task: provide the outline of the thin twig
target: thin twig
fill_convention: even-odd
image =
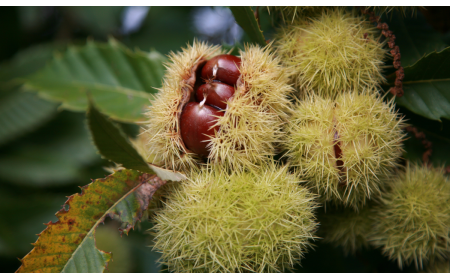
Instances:
[[[395,43],[396,36],[389,30],[389,26],[385,23],[380,23],[380,17],[375,15],[375,13],[361,6],[361,11],[364,15],[368,15],[369,19],[372,23],[376,23],[378,29],[382,30],[382,35],[388,39],[388,45],[390,49],[390,52],[394,59],[393,65],[396,70],[396,77],[394,85],[395,86],[390,88],[390,92],[394,95],[398,97],[403,96],[404,92],[402,87],[402,83],[404,78],[404,70],[401,64],[401,56],[399,46],[396,46]]]
[[[404,129],[407,131],[413,133],[416,138],[421,141],[422,144],[426,150],[423,154],[422,156],[422,160],[424,165],[430,165],[429,158],[431,155],[433,151],[432,148],[432,141],[431,143],[428,139],[427,141],[426,135],[422,132],[419,132],[416,127],[410,126],[409,126]]]

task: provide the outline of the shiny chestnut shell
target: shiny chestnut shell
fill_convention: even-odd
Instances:
[[[217,126],[213,128],[211,127],[216,124],[218,120],[217,116],[222,116],[226,113],[215,108],[205,104],[202,106],[196,102],[189,102],[185,107],[182,112],[180,124],[180,130],[182,139],[185,145],[190,151],[203,156],[209,156],[209,150],[207,147],[211,137],[215,136],[215,132],[219,129]]]
[[[223,54],[214,57],[207,62],[204,66],[202,70],[201,77],[206,80],[217,80],[224,83],[231,85],[235,85],[240,75],[240,71],[239,70],[241,62],[241,59],[233,55]],[[216,72],[214,68],[215,68],[216,66]]]
[[[205,93],[207,96],[205,104],[213,106],[225,110],[227,105],[226,102],[233,96],[235,91],[234,87],[224,83],[218,82],[214,82],[210,83],[204,84],[197,89],[196,96],[197,101],[199,102],[203,101]]]

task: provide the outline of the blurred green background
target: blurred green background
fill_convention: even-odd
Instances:
[[[92,143],[86,126],[84,113],[76,113],[58,109],[58,104],[40,99],[35,92],[24,90],[18,78],[32,73],[44,66],[55,52],[64,50],[68,44],[84,44],[88,38],[104,42],[111,36],[133,49],[138,48],[144,51],[156,50],[165,55],[172,51],[177,51],[196,38],[219,44],[242,44],[249,41],[241,28],[237,26],[229,9],[218,7],[0,7],[0,29],[3,35],[0,46],[0,272],[14,272],[20,265],[18,258],[22,258],[32,249],[38,233],[46,227],[43,223],[56,220],[54,215],[61,207],[69,195],[79,192],[78,186],[86,185],[93,179],[104,177],[109,174],[104,168],[111,164],[101,159]],[[127,236],[121,237],[116,229],[120,226],[114,221],[109,220],[97,230],[97,244],[99,248],[113,253],[113,261],[109,266],[109,272],[158,272],[161,268],[154,261],[160,256],[150,249],[151,239],[147,232],[152,223],[144,222]],[[389,261],[377,250],[367,250],[355,256],[343,256],[343,250],[318,242],[315,250],[311,250],[296,271],[301,272],[396,272],[400,271],[395,263]],[[261,22],[265,37],[270,39],[275,29],[266,9],[261,8]],[[136,125],[122,124],[130,136],[135,136],[139,130]],[[448,26],[441,27],[440,32],[448,43]],[[420,14],[415,20],[425,23],[425,17]],[[414,267],[405,267],[404,272],[415,271]]]

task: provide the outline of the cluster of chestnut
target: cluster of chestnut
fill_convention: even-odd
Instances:
[[[180,130],[182,139],[186,147],[192,152],[202,156],[208,156],[209,152],[208,145],[210,138],[214,136],[219,127],[214,125],[218,122],[218,117],[224,116],[227,105],[227,101],[234,95],[235,90],[235,86],[240,75],[239,67],[241,63],[241,59],[235,56],[227,54],[223,54],[214,57],[208,61],[201,69],[201,77],[197,80],[202,82],[196,84],[194,91],[196,101],[188,102],[183,109],[180,120]]]

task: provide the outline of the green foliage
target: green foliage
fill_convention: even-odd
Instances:
[[[0,216],[0,258],[23,256],[34,247],[30,244],[36,241],[36,233],[40,232],[45,229],[44,221],[54,220],[54,214],[61,206],[67,198],[62,195],[46,192],[48,193],[36,192],[31,190],[27,190],[28,196],[23,193],[23,189],[16,190],[17,186],[1,182],[0,187]],[[18,261],[15,268],[14,266],[14,271],[20,264]]]
[[[388,14],[397,12],[404,16],[413,16],[416,12],[418,8],[419,7],[413,7],[393,6],[373,6],[371,7],[369,6],[365,8],[367,9],[372,9],[375,13],[380,15],[383,14]]]
[[[54,43],[52,44],[40,44],[26,49],[22,51],[17,54],[10,60],[0,65],[0,80],[1,84],[0,89],[4,90],[10,87],[21,83],[18,78],[27,76],[35,72],[45,66],[46,62],[50,59],[55,51],[63,51],[66,47],[62,44]]]
[[[96,153],[95,148],[89,139],[89,132],[84,123],[83,115],[70,112],[61,112],[56,119],[43,127],[38,131],[21,140],[16,142],[14,146],[5,146],[1,152],[0,163],[0,178],[8,182],[20,185],[44,188],[61,186],[63,184],[84,184],[91,174],[103,176],[104,173],[91,173],[89,172],[93,165],[100,162],[100,158]]]
[[[192,26],[192,17],[193,13],[197,7],[153,6],[149,9],[147,16],[143,22],[141,28],[136,32],[131,34],[122,40],[122,42],[131,48],[135,48],[137,46],[143,50],[147,50],[154,49],[161,53],[166,55],[173,51],[173,52],[181,50],[181,48],[185,46],[187,42],[192,42],[196,35]]]
[[[258,44],[263,47],[266,45],[266,41],[262,32],[259,26],[256,18],[254,12],[251,7],[246,6],[242,7],[238,6],[232,6],[230,8],[235,18],[237,23],[241,26],[253,42]]]
[[[431,141],[433,147],[433,152],[429,160],[435,167],[446,166],[450,164],[450,121],[444,119],[439,122],[422,117],[402,108],[401,113],[405,114],[408,120],[408,123],[413,124],[421,132],[425,133],[427,140]],[[426,150],[420,139],[417,139],[412,133],[408,133],[408,137],[404,143],[404,158],[412,162],[416,162],[417,164],[421,164],[423,154]]]
[[[93,140],[102,155],[111,160],[122,165],[123,167],[149,173],[153,173],[147,162],[142,158],[129,141],[126,136],[119,127],[110,121],[104,116],[91,104],[87,112],[87,117],[90,130],[91,131]]]
[[[406,108],[415,113],[430,119],[439,120],[442,118],[450,119],[450,68],[446,66],[450,63],[450,47],[438,53],[434,52],[427,55],[418,61],[412,66],[404,67],[405,77],[403,81],[403,87],[405,93],[403,97],[396,98],[396,103]]]
[[[447,46],[443,41],[441,34],[430,26],[426,21],[424,17],[420,12],[415,16],[400,17],[398,16],[394,17],[386,16],[386,20],[389,25],[389,29],[393,31],[396,37],[395,43],[400,47],[401,55],[401,63],[403,67],[411,66],[427,54],[434,52],[439,52]]]
[[[57,104],[43,100],[37,97],[36,93],[32,91],[25,91],[19,87],[22,85],[18,78],[28,75],[43,67],[46,61],[51,58],[53,52],[59,49],[63,49],[62,45],[56,44],[42,44],[26,49],[15,56],[11,60],[0,65],[0,145],[4,144],[16,138],[34,130],[52,118],[56,113],[56,108]]]
[[[110,160],[123,166],[123,167],[153,174],[156,173],[161,179],[166,180],[179,181],[185,178],[183,174],[166,170],[150,164],[145,161],[132,145],[119,127],[115,125],[104,116],[91,104],[87,113],[88,123],[92,134],[93,140],[100,152],[102,156]]]
[[[299,185],[299,180],[295,175],[289,174],[287,165],[280,168],[272,163],[254,172],[236,172],[228,173],[217,166],[194,175],[169,194],[165,207],[155,217],[155,250],[162,252],[163,263],[167,264],[170,271],[181,272],[270,272],[282,271],[293,266],[305,254],[317,225],[314,219],[313,210],[316,206],[313,195],[305,188]]]
[[[399,174],[397,178],[389,182],[390,191],[383,195],[382,202],[375,221],[375,228],[371,238],[374,245],[381,247],[383,251],[389,258],[397,261],[399,266],[413,262],[420,268],[430,260],[442,260],[449,257],[450,235],[450,182],[444,175],[443,168],[435,169],[424,166],[408,165],[405,171]]]
[[[156,177],[130,170],[121,170],[104,179],[100,179],[82,188],[82,193],[70,196],[60,211],[56,215],[59,221],[47,223],[48,227],[40,234],[33,250],[21,260],[23,265],[16,272],[103,272],[111,258],[110,254],[97,249],[95,245],[95,231],[97,227],[107,216],[122,221],[121,231],[128,232],[143,215],[153,194],[164,182]],[[59,246],[53,246],[55,242],[59,242]]]
[[[164,59],[158,52],[145,53],[141,51],[133,52],[125,48],[116,41],[111,39],[108,44],[103,44],[88,42],[86,46],[78,48],[70,47],[64,54],[55,56],[54,60],[43,69],[37,73],[27,77],[27,87],[37,90],[43,98],[62,102],[61,107],[67,109],[77,111],[87,110],[87,93],[91,96],[101,111],[116,120],[127,122],[135,122],[143,119],[143,113],[152,98],[152,94],[157,91],[153,88],[160,86],[163,69],[162,63]]]
[[[69,14],[73,21],[79,24],[80,28],[81,28],[87,31],[89,35],[95,35],[103,37],[107,34],[112,34],[117,33],[121,23],[120,20],[120,16],[124,8],[119,6],[91,6],[87,7],[77,6],[72,7],[61,7],[63,13]]]
[[[0,93],[0,145],[10,141],[26,133],[35,129],[47,121],[55,115],[57,104],[43,100],[37,96],[35,92],[23,91],[17,89],[4,93]]]

